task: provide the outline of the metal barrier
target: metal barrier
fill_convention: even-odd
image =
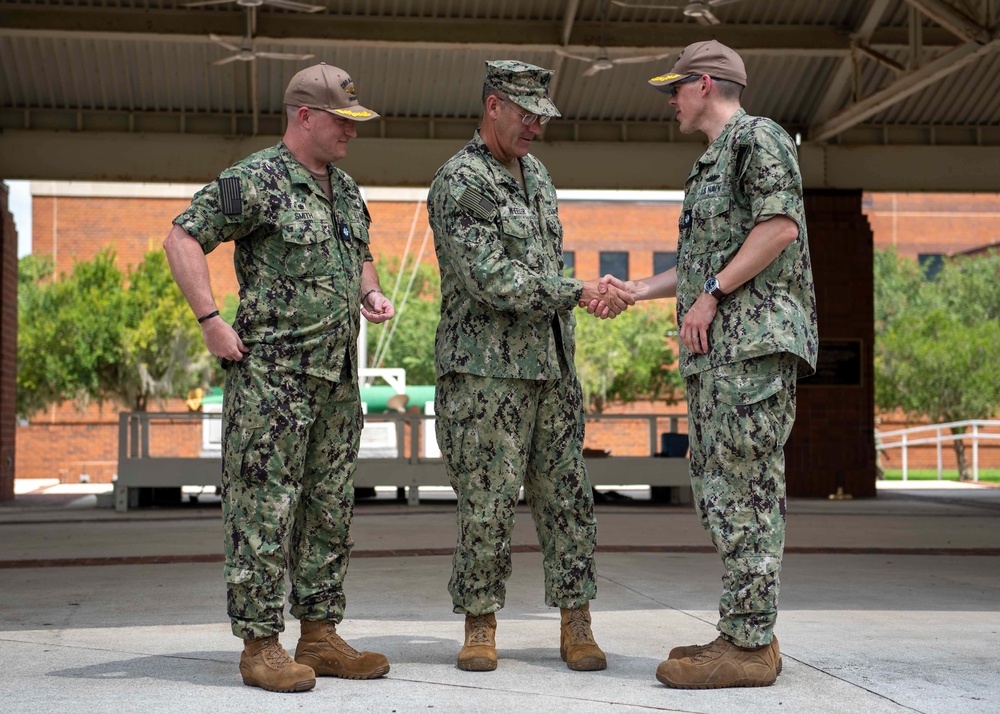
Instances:
[[[908,480],[908,447],[935,444],[937,454],[937,480],[943,479],[942,455],[942,443],[970,439],[972,443],[972,459],[973,481],[979,481],[979,443],[983,440],[1000,440],[1000,433],[982,432],[982,428],[992,428],[1000,430],[1000,421],[986,420],[967,420],[955,422],[942,423],[883,432],[876,431],[876,449],[880,451],[895,448],[902,449],[902,480]],[[971,427],[971,432],[959,433],[942,433],[945,429],[949,430],[954,427]],[[913,439],[910,435],[923,432],[934,432],[933,436]],[[885,441],[896,437],[896,441]]]
[[[205,429],[221,435],[223,430],[209,425],[210,420],[221,420],[222,414],[191,412],[121,412],[119,418],[119,446],[118,475],[114,489],[115,510],[122,512],[139,505],[139,489],[191,486],[221,487],[221,442],[217,452],[200,440],[200,456],[162,456],[151,453],[151,433],[160,425],[179,425],[196,421]],[[387,449],[387,444],[375,443],[362,432],[362,442],[355,474],[355,487],[387,486],[406,487],[408,504],[418,504],[420,486],[450,486],[442,458],[423,457],[422,440],[433,427],[434,414],[381,414],[365,416],[366,430],[370,433],[385,430],[382,424],[391,424],[394,432],[395,449]],[[661,458],[656,456],[660,420],[668,420],[671,431],[677,431],[679,420],[686,420],[686,414],[616,414],[612,415],[588,415],[588,421],[648,421],[650,439],[648,456],[589,456],[586,461],[591,482],[596,485],[638,484],[675,489],[673,502],[690,503],[691,497],[687,458]],[[368,425],[382,427],[369,430]]]

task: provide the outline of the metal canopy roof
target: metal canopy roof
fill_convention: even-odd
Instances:
[[[282,133],[284,87],[295,71],[321,60],[351,72],[363,103],[379,112],[384,119],[359,125],[359,135],[379,151],[369,182],[402,184],[426,181],[427,170],[391,168],[407,159],[398,149],[413,146],[418,161],[429,147],[468,138],[478,121],[484,60],[509,57],[556,69],[553,96],[564,117],[547,125],[543,146],[580,170],[616,150],[649,174],[641,159],[655,146],[662,160],[687,159],[700,151],[701,137],[680,135],[665,97],[647,85],[646,79],[668,68],[679,49],[694,41],[715,37],[744,56],[750,83],[743,100],[748,112],[772,117],[803,140],[803,158],[822,157],[809,181],[814,185],[843,185],[834,175],[852,164],[869,167],[890,157],[908,157],[895,180],[884,167],[873,173],[889,187],[912,188],[914,166],[950,156],[944,167],[953,172],[975,159],[972,184],[948,183],[953,188],[1000,189],[992,162],[1000,157],[1000,35],[997,31],[1000,0],[422,0],[308,0],[319,12],[293,11],[286,0],[223,0],[195,7],[183,0],[0,0],[0,174],[15,178],[63,178],[206,179],[215,173],[192,159],[174,167],[165,157],[196,150],[211,162],[269,142]],[[213,64],[234,54],[208,35],[254,52],[312,54],[314,59],[295,61],[262,58]],[[585,74],[592,63],[566,55],[597,58],[602,44],[610,61],[661,56],[646,62],[617,62],[609,69]],[[666,186],[653,176],[629,179],[599,174],[620,185]],[[720,24],[704,25],[691,15],[708,8]],[[570,184],[596,187],[594,175]],[[225,149],[204,152],[226,136]]]

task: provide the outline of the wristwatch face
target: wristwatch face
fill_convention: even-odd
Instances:
[[[705,281],[704,287],[704,291],[708,293],[713,293],[714,291],[719,289],[719,282],[714,276]]]

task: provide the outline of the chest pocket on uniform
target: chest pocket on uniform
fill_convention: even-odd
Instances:
[[[538,252],[539,248],[535,229],[531,224],[533,217],[528,215],[502,215],[501,220],[502,241],[509,256],[514,259],[522,261],[530,267],[538,267],[542,258]]]
[[[307,277],[331,275],[334,271],[334,257],[331,253],[333,246],[334,229],[330,222],[319,220],[291,221],[281,224],[281,235],[284,245],[284,263],[286,274],[296,277]]]
[[[713,252],[723,250],[731,241],[730,211],[731,207],[731,197],[726,195],[704,198],[694,203],[691,213],[691,253]]]

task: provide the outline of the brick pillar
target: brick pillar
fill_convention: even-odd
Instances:
[[[841,489],[854,497],[875,497],[874,396],[873,233],[862,211],[862,191],[806,190],[805,201],[810,250],[816,286],[820,343],[820,368],[817,375],[799,382],[797,419],[785,452],[788,494],[792,496],[825,498]]]
[[[16,402],[17,295],[17,237],[12,214],[8,211],[8,187],[0,181],[0,502],[14,499]]]

